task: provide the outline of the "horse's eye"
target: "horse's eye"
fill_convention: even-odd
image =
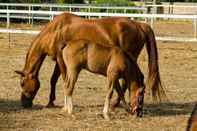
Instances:
[[[24,85],[24,79],[22,78],[20,83],[23,88]]]
[[[22,80],[21,82],[21,86],[23,87],[24,86],[24,82]]]

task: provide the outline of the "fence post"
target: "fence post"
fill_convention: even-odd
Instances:
[[[194,38],[197,39],[197,19],[194,19]],[[197,14],[197,13],[196,12],[196,14]]]
[[[11,28],[10,27],[10,18],[9,5],[7,5],[7,29]],[[10,42],[11,44],[11,39],[10,32],[8,34],[8,38],[9,47],[10,49],[11,45]]]
[[[72,10],[71,5],[69,5],[69,11],[71,14]]]
[[[152,29],[154,29],[154,22],[155,18],[153,17],[151,17],[151,19],[150,24]],[[151,9],[151,13],[153,16],[154,12],[154,8]]]
[[[127,11],[126,7],[124,10],[124,13],[128,12]]]
[[[144,14],[148,14],[148,7],[144,9],[146,10],[143,11]],[[149,18],[145,17],[145,22],[148,23],[148,19]]]
[[[31,13],[31,22],[33,28],[34,20],[34,15],[35,14]],[[34,10],[34,6],[31,6],[31,10],[33,11]]]
[[[7,28],[11,27],[10,26],[10,14],[8,9],[7,11]]]
[[[88,11],[90,14],[91,10],[91,7],[89,5],[88,7]],[[90,16],[88,16],[88,19],[90,19]]]
[[[30,14],[31,10],[31,6],[30,5],[28,6],[29,10],[29,15],[28,24],[31,24],[31,12]]]
[[[52,6],[50,4],[50,14],[51,12],[50,17],[50,21],[54,20],[53,19],[53,14],[51,13],[52,11]]]

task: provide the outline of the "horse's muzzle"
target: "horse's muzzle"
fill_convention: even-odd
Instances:
[[[24,108],[28,108],[32,107],[33,103],[32,102],[32,98],[30,97],[31,98],[26,97],[23,93],[21,96],[21,104]]]

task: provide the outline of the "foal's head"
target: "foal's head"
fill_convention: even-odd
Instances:
[[[38,77],[31,74],[27,74],[22,71],[15,71],[16,73],[21,75],[21,79],[20,84],[22,88],[21,99],[21,103],[24,108],[32,107],[33,102],[32,104],[32,102],[40,86],[40,81],[39,83]]]
[[[137,65],[135,65],[135,67],[134,65],[132,69],[131,67],[133,73],[130,72],[131,77],[129,78],[133,78],[130,80],[135,84],[131,84],[130,86],[131,92],[129,92],[133,95],[130,96],[131,106],[133,108],[132,112],[134,113],[135,111],[137,114],[137,116],[142,117],[143,113],[144,97],[145,87],[144,80],[144,76],[140,69],[139,69]]]

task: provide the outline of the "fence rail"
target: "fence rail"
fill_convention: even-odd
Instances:
[[[143,11],[146,10],[146,7],[140,6],[131,7],[127,6],[120,6],[122,7],[114,6],[98,5],[99,6],[87,4],[60,4],[62,5],[58,4],[32,4],[16,3],[0,3],[0,8],[5,7],[9,8],[8,9],[12,7],[18,7],[16,6],[25,7],[41,7],[56,8],[70,8],[68,9],[75,8],[80,8],[95,9],[112,9],[114,10],[119,9],[134,10],[139,10]]]
[[[153,23],[155,19],[155,18],[168,19],[185,19],[192,20],[193,22],[194,37],[192,38],[187,38],[169,37],[156,37],[160,40],[164,40],[179,41],[197,41],[197,15],[181,15],[163,14],[139,14],[121,13],[107,13],[89,12],[72,12],[72,13],[80,16],[93,17],[100,17],[98,18],[111,16],[116,17],[127,17],[132,19],[135,18],[141,18],[150,19],[151,23],[152,28],[153,27]],[[34,17],[38,17],[38,15],[48,15],[46,16],[50,19],[53,19],[54,16],[62,13],[62,11],[41,11],[17,10],[11,10],[5,9],[7,10],[0,10],[0,17],[6,17],[7,21],[7,28],[9,28],[10,24],[10,19],[14,16],[21,15],[21,16],[27,14],[29,15],[29,17],[25,17],[27,18],[34,19]],[[20,32],[19,30],[14,33],[21,32],[27,33],[30,31],[25,31],[21,30]],[[15,31],[11,30],[7,30],[8,33],[12,33]],[[2,30],[1,28],[0,32],[6,32],[6,30]],[[13,14],[15,15],[12,16],[12,13]],[[40,17],[41,19],[43,18],[41,17]]]
[[[133,7],[125,6],[118,7],[118,6],[99,5],[83,4],[60,4],[62,5],[58,4],[46,4],[48,3],[42,4],[36,4],[20,3],[0,3],[0,7],[9,7],[7,8],[20,6],[23,7],[47,7],[51,8],[49,7],[65,8],[91,8],[108,9],[131,9],[142,10],[146,10],[147,7],[166,7],[183,8],[196,8],[196,5],[181,5],[169,4],[153,5],[152,4],[148,5],[137,6]]]
[[[8,33],[23,34],[27,34],[36,35],[41,32],[37,30],[28,30],[14,29],[0,29],[0,32],[3,33]],[[169,41],[184,42],[197,42],[197,39],[195,38],[184,38],[170,37],[156,37],[156,40],[165,41]]]

